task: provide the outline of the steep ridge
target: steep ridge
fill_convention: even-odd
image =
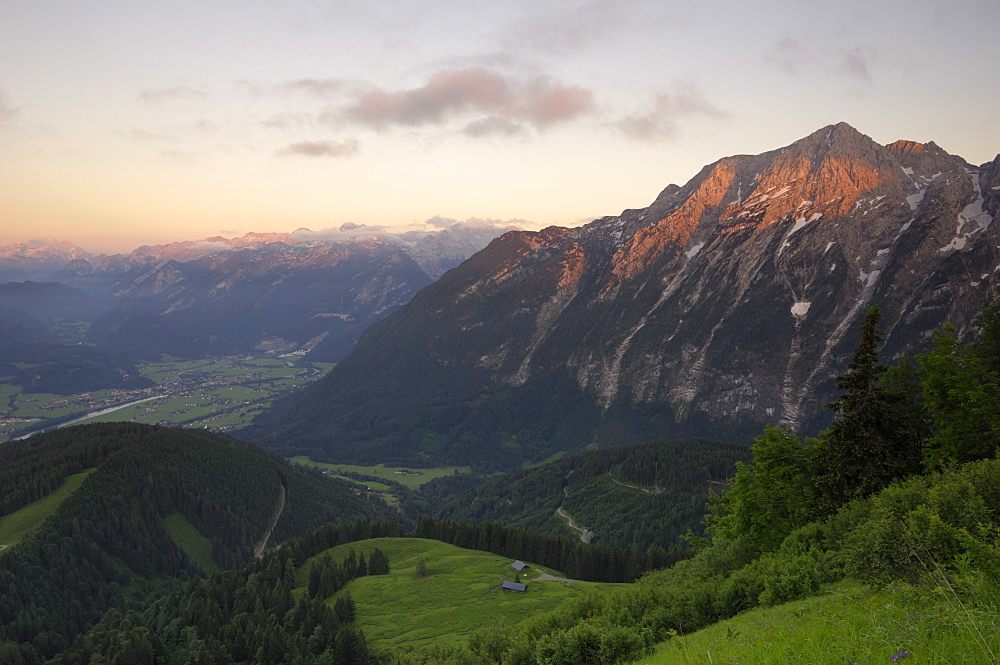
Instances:
[[[967,327],[983,295],[991,292],[998,263],[995,219],[1000,198],[1000,159],[977,168],[934,145],[902,141],[883,147],[844,123],[826,127],[786,147],[759,155],[728,157],[706,167],[685,186],[669,185],[649,207],[600,219],[580,228],[508,233],[444,277],[363,337],[357,348],[326,379],[264,417],[253,435],[266,443],[341,459],[440,459],[489,467],[509,466],[594,442],[604,445],[671,435],[725,436],[749,440],[766,420],[813,431],[825,423],[834,380],[854,343],[857,326],[868,304],[881,305],[889,355],[926,344],[933,330],[947,321]]]

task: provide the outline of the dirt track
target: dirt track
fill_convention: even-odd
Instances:
[[[286,495],[286,489],[284,483],[281,483],[279,491],[278,502],[269,522],[268,528],[262,537],[255,546],[253,554],[255,558],[261,558],[263,551],[272,532],[284,508]]]

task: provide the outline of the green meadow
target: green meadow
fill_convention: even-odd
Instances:
[[[38,528],[44,520],[54,513],[69,496],[81,486],[86,478],[95,469],[91,469],[69,476],[60,487],[47,496],[0,518],[0,550],[15,544]]]
[[[161,520],[163,525],[173,541],[185,552],[204,573],[211,574],[221,570],[212,557],[212,543],[210,539],[204,536],[180,513],[176,511]]]
[[[334,464],[315,462],[304,456],[293,457],[292,460],[301,464],[330,470],[336,474],[350,472],[380,478],[398,483],[412,490],[417,490],[424,484],[434,479],[459,473],[470,473],[470,467],[447,466],[430,468],[388,467],[383,464],[372,466],[367,466],[344,464]]]
[[[623,585],[603,583],[536,581],[541,569],[534,566],[520,579],[528,585],[527,593],[506,592],[501,589],[501,582],[513,579],[512,560],[494,554],[464,549],[433,540],[410,538],[382,538],[342,545],[327,551],[334,560],[343,560],[351,549],[368,556],[376,546],[387,554],[390,564],[389,575],[367,576],[353,580],[340,593],[349,592],[357,607],[357,622],[371,645],[378,649],[393,650],[465,642],[474,631],[504,623],[516,628],[516,624],[539,614],[555,610],[568,600],[592,593],[605,593]],[[308,565],[298,571],[297,582],[304,585],[308,583]],[[417,578],[416,574],[419,559],[426,561],[427,577]],[[547,571],[558,577],[559,572]]]
[[[970,596],[946,582],[933,590],[906,585],[875,589],[845,582],[817,596],[772,607],[754,609],[689,635],[675,637],[659,645],[653,654],[636,662],[651,665],[684,665],[698,663],[754,664],[767,663],[876,663],[901,662],[910,664],[997,663],[1000,652],[1000,631],[997,626],[1000,597],[996,588]],[[985,583],[980,580],[973,583],[982,587]]]

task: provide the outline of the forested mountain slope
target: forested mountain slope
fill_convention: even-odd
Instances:
[[[278,516],[268,542],[273,544],[333,520],[392,517],[386,505],[359,497],[349,485],[302,470],[238,440],[204,433],[122,423],[67,428],[0,446],[0,518],[49,495],[70,475],[93,468],[82,485],[30,536],[0,552],[0,647],[13,644],[27,663],[41,662],[68,647],[74,636],[101,618],[105,612],[167,580],[201,574],[206,563],[196,564],[193,555],[212,563],[206,567],[228,568],[248,561],[262,544],[274,517]],[[180,524],[196,537],[180,540],[165,526],[168,519]]]
[[[624,548],[632,543],[643,551],[654,544],[666,550],[683,545],[679,538],[690,529],[698,532],[711,490],[720,491],[735,471],[736,462],[749,460],[749,451],[745,446],[701,439],[657,440],[634,446],[622,446],[586,452],[545,464],[539,467],[486,478],[467,490],[461,486],[472,481],[465,476],[446,477],[428,483],[421,488],[435,517],[441,519],[501,522],[550,534],[579,536],[557,512],[560,508],[591,533],[594,542],[605,542]]]

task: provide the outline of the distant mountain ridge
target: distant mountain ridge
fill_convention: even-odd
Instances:
[[[202,240],[178,241],[160,245],[143,245],[128,253],[116,254],[92,253],[68,241],[38,240],[0,246],[0,282],[23,281],[55,281],[87,290],[96,295],[124,273],[138,266],[173,261],[182,263],[197,260],[209,255],[259,249],[274,244],[312,248],[378,242],[392,246],[408,254],[433,280],[460,263],[501,234],[518,227],[491,222],[463,222],[436,219],[441,225],[438,230],[391,233],[380,227],[368,227],[356,224],[345,224],[339,230],[315,232],[303,227],[292,232],[251,232],[234,237],[213,236]]]
[[[887,355],[926,344],[933,330],[949,321],[967,328],[982,298],[994,290],[999,260],[996,218],[1000,197],[1000,158],[976,168],[932,143],[901,141],[883,146],[844,123],[826,127],[786,147],[762,154],[727,157],[707,166],[684,186],[670,185],[648,207],[597,220],[581,228],[508,233],[416,296],[406,307],[368,331],[351,354],[325,379],[262,417],[254,436],[266,443],[345,460],[437,460],[506,468],[562,450],[672,436],[721,436],[749,440],[764,422],[780,422],[813,432],[825,424],[834,382],[855,342],[855,330],[869,304],[882,306]]]
[[[364,329],[410,299],[420,289],[481,248],[506,229],[490,222],[434,220],[440,230],[397,233],[356,225],[317,233],[302,228],[290,233],[250,233],[234,238],[217,237],[138,248],[126,255],[94,255],[63,241],[22,243],[0,248],[0,275],[19,275],[22,279],[50,280],[91,294],[84,306],[70,303],[61,311],[55,285],[33,287],[42,300],[8,303],[0,292],[0,304],[15,308],[8,318],[13,322],[0,330],[0,340],[57,338],[70,343],[85,341],[128,353],[133,358],[158,358],[164,354],[183,357],[268,352],[310,352],[314,360],[340,360]],[[78,328],[66,325],[75,321],[91,324],[86,337],[64,338]],[[63,330],[39,329],[38,318]],[[39,306],[53,316],[37,317]],[[13,293],[18,282],[10,282],[7,290]]]

